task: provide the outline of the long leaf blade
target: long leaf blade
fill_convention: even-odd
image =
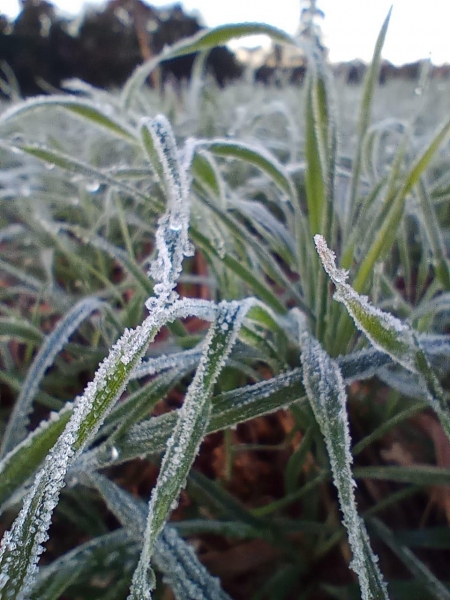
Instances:
[[[151,597],[153,582],[150,561],[156,542],[171,509],[186,481],[188,473],[197,453],[201,442],[207,431],[211,409],[210,398],[213,386],[235,341],[243,319],[252,302],[247,301],[242,303],[220,303],[219,313],[208,334],[203,355],[193,381],[189,388],[182,408],[179,412],[177,423],[168,441],[157,482],[151,496],[143,550],[134,576],[129,598],[133,600],[140,600]]]
[[[350,438],[346,406],[346,396],[343,379],[338,366],[326,353],[317,342],[306,333],[301,337],[304,383],[308,398],[324,437],[329,457],[334,480],[337,489],[344,522],[353,554],[351,566],[358,577],[363,600],[388,600],[387,589],[377,563],[378,560],[371,549],[368,535],[363,522],[358,514],[354,491],[354,482],[351,470],[352,458],[350,448]]]
[[[448,398],[432,368],[414,330],[398,319],[372,306],[365,297],[360,296],[350,285],[346,283],[347,274],[336,267],[334,253],[328,249],[326,242],[322,236],[316,235],[315,244],[325,270],[336,287],[334,298],[338,301],[343,303],[359,329],[364,332],[373,345],[378,349],[386,353],[395,361],[410,371],[422,375],[426,388],[426,399],[438,416],[447,435],[450,439],[450,412],[448,406]]]

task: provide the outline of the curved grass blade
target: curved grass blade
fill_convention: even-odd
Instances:
[[[148,197],[136,188],[120,180],[89,164],[79,160],[58,150],[54,150],[43,146],[14,144],[18,148],[24,152],[41,160],[48,164],[55,165],[74,174],[80,174],[88,178],[92,178],[129,194],[133,197],[142,200],[149,206]],[[155,207],[154,212],[157,212]]]
[[[267,35],[276,42],[295,45],[295,40],[285,32],[270,25],[259,23],[244,23],[219,26],[213,29],[202,31],[192,37],[184,39],[168,48],[156,57],[136,68],[134,72],[126,83],[122,93],[122,102],[124,107],[128,109],[137,92],[144,84],[150,74],[160,63],[173,58],[213,48],[225,44],[234,38],[250,35],[256,35],[260,34]]]
[[[288,173],[282,164],[264,148],[257,148],[243,142],[217,139],[199,141],[198,146],[207,148],[213,155],[228,158],[232,157],[248,163],[257,167],[272,179],[277,186],[290,198],[294,205],[297,201],[297,196],[295,187]]]
[[[0,318],[0,336],[4,336],[10,338],[18,338],[24,341],[33,343],[34,344],[38,344],[42,342],[43,335],[39,329],[27,321],[20,320],[17,318]]]
[[[157,482],[151,496],[143,550],[134,576],[129,598],[134,600],[150,599],[153,586],[153,578],[150,566],[150,560],[158,537],[178,496],[185,484],[188,473],[195,458],[201,442],[206,434],[210,416],[211,406],[210,399],[214,385],[237,337],[239,329],[246,313],[252,305],[252,300],[244,302],[222,303],[218,305],[218,315],[208,334],[202,358],[193,381],[189,387],[183,406],[179,411],[177,423],[168,441]]]
[[[47,540],[52,513],[58,501],[65,476],[70,465],[98,430],[104,419],[124,390],[132,373],[159,329],[167,322],[181,316],[191,315],[199,308],[202,318],[214,317],[215,311],[209,303],[188,300],[176,302],[169,307],[156,301],[153,312],[140,326],[133,330],[127,330],[114,346],[97,371],[93,381],[88,385],[83,395],[77,399],[72,415],[63,433],[47,456],[42,468],[38,473],[23,506],[10,531],[5,532],[0,550],[0,590],[5,598],[15,598],[23,600],[27,597],[37,570],[36,563],[43,550],[42,544]]]
[[[59,107],[68,110],[105,129],[117,137],[136,144],[136,137],[133,131],[124,124],[106,115],[104,108],[84,99],[78,99],[68,96],[41,96],[35,97],[14,105],[0,116],[0,124],[4,123],[21,116],[25,113],[34,110],[49,107]]]
[[[62,318],[51,334],[47,336],[28,371],[13,409],[3,437],[0,456],[3,456],[17,445],[26,435],[26,429],[29,414],[32,409],[32,404],[42,379],[46,371],[53,362],[55,357],[59,353],[78,326],[96,310],[104,304],[97,298],[88,297],[81,300]]]
[[[328,249],[326,242],[322,236],[316,235],[315,244],[325,270],[336,287],[334,298],[338,301],[343,303],[359,329],[364,332],[375,348],[387,353],[392,359],[413,373],[421,375],[427,390],[426,398],[430,405],[437,414],[446,434],[450,439],[450,415],[447,396],[434,372],[414,330],[396,318],[372,306],[365,297],[358,295],[352,287],[346,283],[347,273],[336,267],[334,253]]]
[[[308,398],[325,440],[343,517],[353,555],[353,559],[350,566],[357,574],[363,600],[388,600],[387,589],[378,566],[378,560],[371,549],[368,535],[363,522],[358,514],[354,491],[354,482],[351,470],[352,457],[350,447],[350,437],[348,423],[344,382],[337,363],[330,358],[317,342],[305,332],[301,337],[304,383]]]
[[[46,286],[45,282],[25,272],[18,268],[14,265],[0,259],[0,269],[1,271],[10,275],[22,283],[28,288],[30,292],[39,292]]]

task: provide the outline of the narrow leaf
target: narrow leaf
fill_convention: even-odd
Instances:
[[[441,386],[433,370],[414,330],[396,318],[372,306],[365,297],[359,295],[346,283],[347,273],[336,267],[334,253],[328,249],[326,242],[322,236],[316,235],[315,244],[325,270],[336,287],[334,298],[344,304],[358,328],[362,330],[376,348],[386,353],[395,361],[413,373],[417,373],[422,376],[427,390],[426,398],[438,416],[447,435],[450,439],[450,415],[448,407],[448,398]]]
[[[189,387],[183,406],[179,412],[177,423],[168,442],[161,466],[160,473],[149,503],[149,511],[143,550],[134,576],[129,598],[133,600],[150,599],[153,585],[150,567],[150,561],[156,541],[181,490],[184,487],[189,470],[196,456],[201,442],[207,431],[211,408],[210,399],[214,384],[236,339],[242,321],[252,302],[220,303],[219,313],[208,334],[203,355],[193,381]]]
[[[54,359],[64,346],[72,334],[84,320],[101,307],[103,303],[97,298],[88,297],[81,300],[60,320],[54,330],[45,340],[35,358],[22,385],[19,396],[16,401],[3,437],[1,452],[2,457],[25,438],[29,414],[32,409],[32,404],[42,379],[49,366],[53,363]]]
[[[177,600],[226,600],[230,597],[222,591],[218,579],[212,577],[198,559],[193,549],[180,538],[175,528],[167,525],[163,530],[155,545],[154,558],[156,566],[164,574],[164,581],[169,584]],[[91,476],[91,480],[106,502],[108,507],[125,528],[126,527],[136,539],[140,540],[145,531],[146,515],[146,504],[130,495],[103,476],[96,474]]]
[[[352,457],[350,447],[350,438],[346,405],[347,401],[343,379],[337,363],[331,359],[321,347],[319,343],[305,333],[301,337],[304,383],[308,398],[325,440],[335,484],[337,489],[343,517],[353,555],[351,567],[357,574],[363,600],[388,600],[387,589],[378,566],[378,560],[371,549],[368,535],[364,523],[358,514],[354,491],[354,482],[351,470]]]

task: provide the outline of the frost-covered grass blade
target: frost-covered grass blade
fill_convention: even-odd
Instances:
[[[212,577],[198,559],[190,546],[180,538],[174,527],[166,525],[155,544],[154,558],[157,568],[163,573],[165,582],[169,584],[177,600],[229,600],[229,596],[223,592],[218,579]],[[108,507],[123,526],[132,531],[135,538],[139,540],[145,532],[146,518],[146,507],[145,503],[134,498],[103,476],[96,474],[89,476],[93,484],[103,497]]]
[[[150,598],[153,585],[150,563],[156,541],[173,506],[186,482],[187,475],[196,456],[201,442],[207,431],[211,409],[210,399],[214,385],[236,338],[244,317],[251,305],[251,300],[243,303],[223,303],[219,305],[217,318],[212,325],[206,340],[203,354],[194,379],[189,388],[178,416],[177,423],[169,439],[160,469],[160,473],[149,503],[149,511],[144,540],[144,547],[134,576],[129,598],[135,600]]]
[[[315,238],[316,247],[325,270],[336,287],[334,298],[344,304],[358,328],[362,330],[376,348],[387,353],[395,361],[410,371],[421,375],[426,386],[426,395],[431,407],[435,410],[448,437],[450,438],[450,415],[447,395],[442,388],[438,379],[431,366],[414,330],[405,323],[371,305],[366,298],[359,295],[346,282],[347,274],[336,267],[334,254],[329,250],[323,237],[318,234]]]
[[[45,372],[53,362],[55,357],[61,350],[72,334],[83,321],[102,306],[102,302],[96,298],[82,298],[61,320],[42,345],[33,362],[22,385],[19,396],[16,401],[2,441],[1,456],[3,456],[23,440],[26,434],[26,427],[34,398]]]
[[[346,528],[353,555],[351,566],[357,575],[363,600],[388,600],[387,589],[378,566],[378,560],[371,549],[368,535],[364,523],[358,514],[354,491],[354,482],[351,470],[352,457],[350,447],[350,438],[347,414],[347,401],[344,384],[338,365],[327,355],[318,342],[305,333],[301,337],[304,383],[308,398],[324,437],[343,516],[343,521]]]

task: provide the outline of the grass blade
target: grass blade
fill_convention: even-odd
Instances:
[[[83,321],[104,304],[98,298],[87,297],[81,300],[63,317],[50,335],[46,338],[28,371],[13,409],[6,429],[3,438],[0,456],[4,455],[15,447],[26,435],[26,429],[29,414],[32,409],[32,404],[46,370],[53,363],[54,359],[68,341],[68,339]]]
[[[3,113],[0,118],[0,123],[2,124],[18,117],[22,117],[24,113],[34,110],[49,107],[59,107],[67,110],[105,129],[117,137],[124,139],[130,142],[136,143],[136,138],[134,134],[127,126],[112,118],[106,115],[104,109],[87,100],[78,99],[68,96],[39,96],[14,105],[8,110]]]
[[[392,359],[413,373],[420,374],[423,378],[427,390],[426,399],[437,415],[446,433],[450,440],[450,413],[448,407],[448,398],[432,368],[414,330],[396,318],[372,306],[365,297],[360,296],[346,282],[347,275],[345,271],[338,269],[335,264],[335,256],[328,248],[323,236],[317,235],[315,239],[315,244],[325,270],[336,287],[334,298],[338,301],[343,303],[359,329],[364,332],[375,348],[387,353]]]
[[[192,548],[181,539],[174,527],[166,526],[163,530],[155,545],[154,559],[158,569],[163,573],[165,582],[169,584],[178,600],[226,600],[230,598],[223,592],[217,579],[212,577],[199,561]],[[90,476],[91,481],[104,499],[109,509],[116,517],[130,532],[133,537],[140,540],[145,531],[146,517],[146,507],[145,503],[133,497],[105,477],[98,474]]]
[[[354,491],[354,482],[351,470],[352,458],[350,448],[350,438],[346,406],[346,395],[343,379],[337,363],[330,359],[319,343],[305,333],[301,337],[304,383],[308,398],[325,440],[335,484],[337,489],[343,517],[353,555],[351,567],[357,574],[363,600],[388,599],[387,589],[378,566],[378,560],[371,549],[368,535],[362,519],[358,515]]]
[[[351,213],[348,225],[350,226],[353,222],[355,213],[357,212],[357,197],[362,167],[363,146],[370,121],[375,88],[377,83],[381,61],[381,54],[384,44],[392,11],[391,7],[383,24],[377,39],[373,56],[365,77],[363,87],[363,94],[360,113],[358,123],[357,141],[354,156],[350,189],[350,199],[349,206]]]
[[[203,355],[193,381],[188,390],[183,406],[180,410],[176,425],[167,443],[167,447],[162,463],[158,480],[151,496],[143,550],[134,576],[129,598],[135,600],[150,598],[153,581],[150,563],[156,541],[164,525],[172,506],[185,484],[189,470],[196,456],[201,442],[207,431],[210,415],[210,398],[214,384],[235,341],[243,319],[253,301],[219,304],[219,313],[208,334]]]
[[[257,167],[269,176],[279,188],[282,191],[290,198],[293,204],[296,204],[296,191],[292,181],[289,175],[282,164],[264,148],[256,148],[243,142],[215,139],[205,141],[201,141],[201,147],[207,148],[210,152],[216,156],[230,158],[235,158]]]
[[[137,92],[144,84],[151,72],[162,62],[181,56],[216,47],[225,44],[234,38],[250,35],[256,35],[260,34],[267,35],[276,42],[295,45],[295,40],[285,32],[269,25],[260,23],[243,23],[237,24],[224,25],[208,30],[204,30],[193,36],[174,44],[153,59],[136,68],[134,72],[125,85],[122,94],[123,105],[128,109]]]

